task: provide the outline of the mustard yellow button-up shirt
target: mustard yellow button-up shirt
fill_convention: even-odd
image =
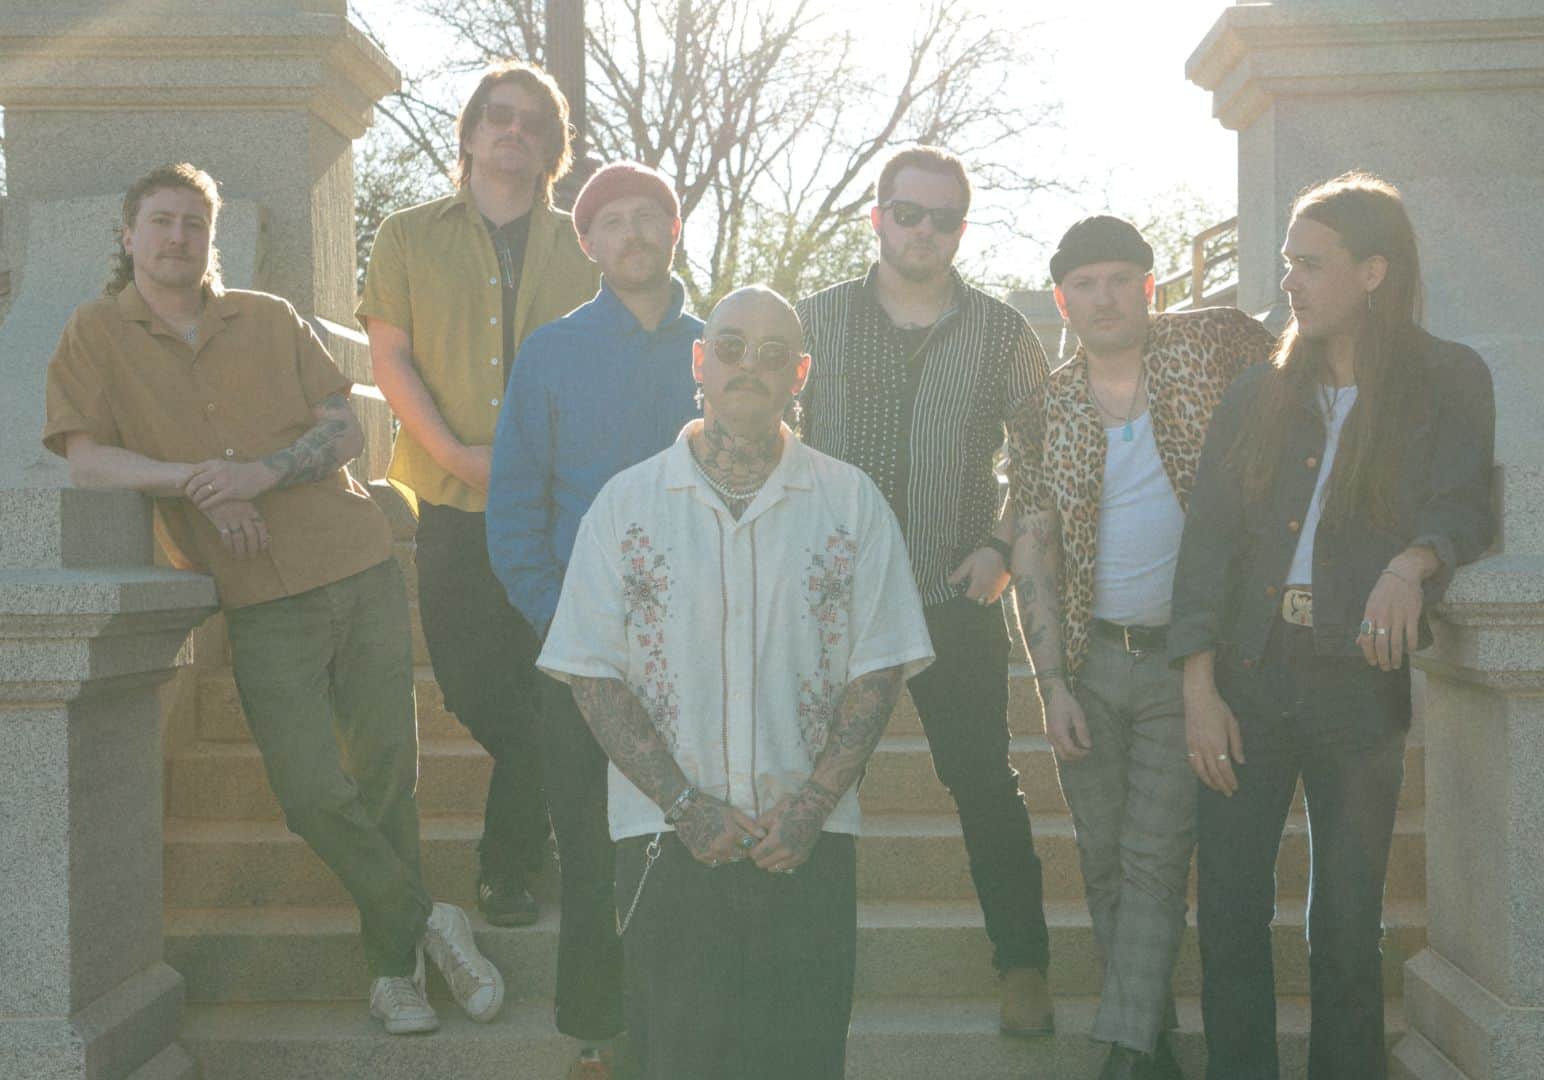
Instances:
[[[503,354],[503,298],[499,264],[485,225],[467,187],[455,194],[397,212],[384,219],[374,244],[356,317],[362,323],[374,318],[405,330],[410,336],[415,366],[450,430],[466,445],[491,445],[506,383]],[[599,271],[580,250],[569,215],[540,205],[533,207],[514,318],[516,349],[530,331],[563,315],[595,295]],[[472,512],[484,511],[486,497],[444,470],[405,429],[396,438],[388,477],[415,506],[419,499]]]

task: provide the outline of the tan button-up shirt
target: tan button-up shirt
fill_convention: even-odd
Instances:
[[[132,283],[116,296],[99,298],[79,307],[68,323],[48,369],[44,444],[62,456],[69,432],[85,432],[101,444],[122,447],[160,461],[190,463],[217,458],[240,462],[257,461],[290,445],[317,423],[311,408],[332,393],[348,393],[352,383],[339,371],[313,332],[286,301],[267,294],[233,290],[210,294],[193,345],[156,317]],[[174,565],[213,574],[223,607],[234,608],[301,593],[372,567],[391,556],[391,536],[384,515],[344,467],[325,480],[269,491],[255,501],[270,533],[270,549],[249,560],[234,559],[221,544],[217,528],[186,499],[156,499],[157,532]]]
[[[506,383],[503,355],[502,278],[491,238],[467,187],[456,194],[396,212],[382,222],[371,253],[363,293],[355,315],[362,325],[372,318],[399,327],[410,335],[414,365],[451,432],[466,445],[491,445]],[[567,313],[596,295],[599,272],[579,248],[569,214],[536,205],[532,210],[514,318],[514,342],[516,350],[530,331]],[[398,432],[387,477],[416,505],[417,498],[471,512],[484,511],[487,497],[450,474],[405,429]]]

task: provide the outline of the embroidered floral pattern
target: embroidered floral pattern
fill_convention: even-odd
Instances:
[[[832,678],[841,657],[840,668],[845,671],[846,645],[854,563],[858,548],[856,540],[846,528],[838,527],[826,540],[823,549],[812,552],[805,577],[806,600],[820,640],[820,658],[818,671],[800,679],[798,717],[801,739],[812,763],[824,747],[843,685]]]
[[[655,549],[651,538],[640,524],[634,523],[628,527],[620,544],[622,581],[627,628],[636,646],[646,657],[640,679],[631,687],[646,708],[658,732],[673,754],[677,746],[680,695],[666,653],[665,640],[670,588],[670,577],[666,555]]]

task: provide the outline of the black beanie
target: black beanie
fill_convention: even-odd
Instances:
[[[1108,215],[1097,215],[1081,219],[1066,231],[1050,261],[1050,271],[1053,281],[1059,286],[1066,276],[1079,267],[1099,262],[1118,261],[1134,263],[1145,272],[1151,271],[1154,261],[1152,248],[1130,222]]]

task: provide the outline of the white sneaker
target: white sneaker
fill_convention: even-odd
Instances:
[[[444,977],[456,1002],[471,1020],[484,1023],[491,1021],[499,1011],[504,997],[504,982],[496,966],[479,952],[475,943],[469,918],[458,906],[436,901],[429,916],[422,946]]]
[[[370,1013],[382,1021],[387,1033],[395,1035],[433,1032],[439,1028],[438,1017],[426,999],[423,988],[423,955],[418,950],[417,968],[413,976],[389,976],[376,978],[372,984],[370,996]]]

